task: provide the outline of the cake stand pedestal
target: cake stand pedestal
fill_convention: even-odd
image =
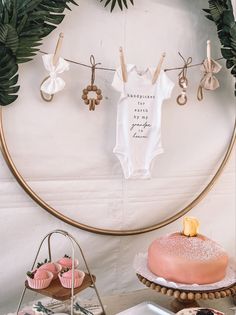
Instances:
[[[199,307],[198,301],[202,299],[204,300],[211,299],[217,299],[235,295],[236,291],[236,283],[233,283],[230,287],[219,288],[215,290],[190,291],[167,287],[160,285],[150,281],[141,275],[137,274],[138,279],[147,287],[160,293],[171,297],[171,296],[175,297],[171,304],[172,309],[175,313],[185,308]]]

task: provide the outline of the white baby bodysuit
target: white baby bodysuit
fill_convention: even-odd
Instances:
[[[152,84],[153,75],[155,70],[148,68],[145,72],[139,73],[135,65],[127,65],[127,69],[128,79],[126,83],[123,82],[121,68],[117,68],[112,84],[115,89],[121,93],[120,99],[118,104],[117,115],[116,145],[113,151],[120,161],[124,174],[125,178],[151,178],[150,171],[153,158],[163,152],[161,140],[161,124],[162,104],[164,100],[170,98],[174,83],[169,79],[164,71],[160,72],[157,82]]]

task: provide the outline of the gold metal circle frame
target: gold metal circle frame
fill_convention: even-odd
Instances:
[[[102,228],[98,228],[84,224],[72,219],[69,217],[64,215],[59,211],[55,209],[44,201],[27,183],[15,165],[8,148],[4,132],[3,119],[3,107],[0,106],[0,147],[4,158],[11,172],[17,181],[23,189],[38,205],[51,214],[61,220],[73,226],[89,232],[103,235],[118,236],[123,236],[136,235],[153,231],[161,228],[175,221],[180,218],[186,214],[203,200],[210,191],[217,181],[223,172],[228,162],[233,151],[233,148],[236,141],[236,119],[235,121],[232,135],[226,151],[219,167],[215,174],[206,186],[196,198],[192,201],[184,208],[173,215],[164,220],[153,225],[137,229],[127,230],[114,230]]]

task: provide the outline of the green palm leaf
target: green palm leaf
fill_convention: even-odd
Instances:
[[[118,4],[119,7],[122,11],[124,6],[125,7],[128,8],[128,4],[127,2],[128,0],[100,0],[100,2],[104,2],[105,1],[105,2],[104,6],[107,7],[110,3],[111,7],[111,12],[113,11],[117,4]],[[129,1],[132,5],[134,5],[134,1],[133,0],[129,0]]]
[[[224,7],[223,3],[222,3],[219,1],[210,0],[209,3],[209,9],[212,17],[215,22],[218,22],[221,18],[224,11]]]
[[[12,50],[13,54],[14,52],[15,54],[18,47],[18,35],[14,27],[13,27],[9,24],[0,24],[0,43],[4,45],[8,48]]]
[[[4,106],[8,105],[13,102],[17,99],[17,95],[15,94],[19,91],[19,86],[16,85],[18,80],[18,74],[17,76],[18,67],[15,56],[12,54],[11,50],[3,46],[0,46],[0,104]]]
[[[209,9],[204,10],[207,14],[207,18],[214,21],[216,23],[218,35],[222,46],[221,52],[223,57],[226,59],[226,68],[231,69],[231,73],[236,79],[236,23],[233,11],[231,0],[209,0]],[[235,86],[235,97],[236,95],[236,84]]]
[[[36,47],[40,45],[43,38],[50,34],[57,26],[59,24],[63,21],[64,17],[63,13],[66,8],[70,9],[68,5],[71,3],[76,5],[76,1],[72,0],[18,0],[17,11],[18,20],[17,25],[18,32],[20,29],[19,40],[19,44],[18,49],[16,52],[17,62],[22,63],[31,60],[36,54],[38,50]]]

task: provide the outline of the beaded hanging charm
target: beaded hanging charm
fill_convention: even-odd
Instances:
[[[85,104],[89,106],[89,110],[91,111],[95,111],[95,108],[97,104],[98,106],[103,98],[101,89],[100,89],[95,85],[94,84],[95,80],[95,76],[96,66],[100,64],[101,63],[95,63],[95,59],[93,55],[91,55],[90,58],[91,67],[92,71],[91,80],[91,84],[86,87],[83,91],[82,99],[83,99]],[[89,95],[90,93],[95,94],[94,97],[89,97]]]
[[[186,94],[188,85],[187,72],[188,67],[192,62],[192,57],[190,57],[186,60],[179,52],[180,57],[183,59],[184,65],[181,71],[178,76],[179,78],[179,85],[182,90],[181,94],[177,97],[177,101],[178,105],[185,105],[187,102],[187,96]]]

